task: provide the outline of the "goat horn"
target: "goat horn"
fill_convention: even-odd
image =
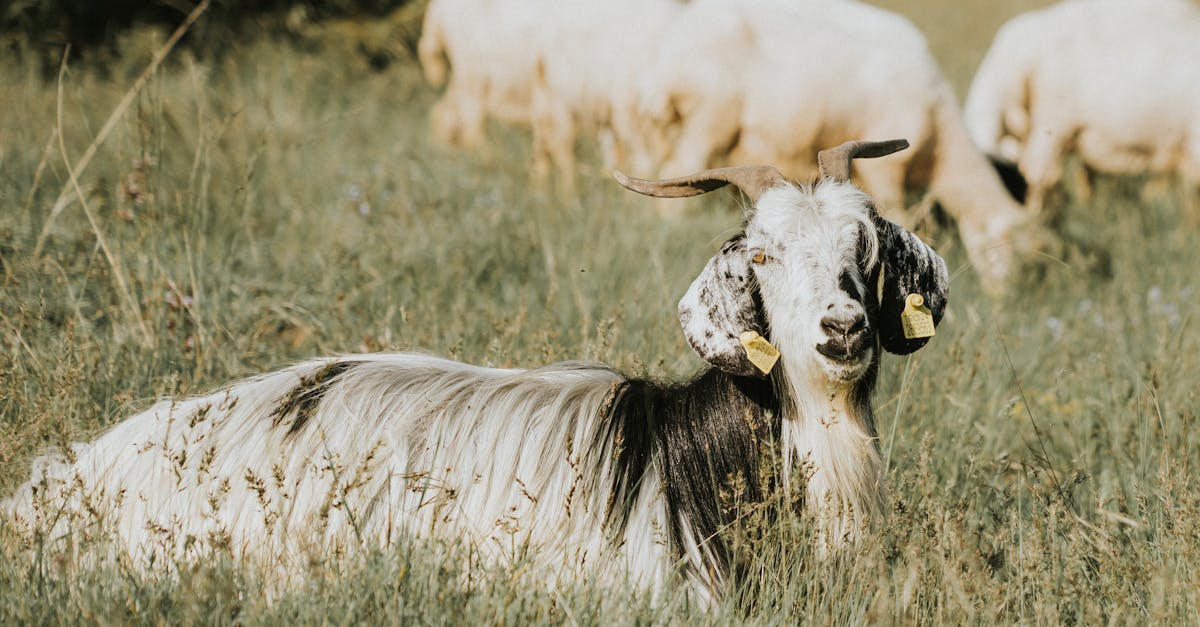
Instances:
[[[874,142],[866,141],[850,141],[833,148],[818,152],[818,159],[821,177],[842,181],[848,181],[850,176],[850,161],[855,158],[873,158],[885,156],[909,147],[909,142],[904,139],[891,140]]]
[[[736,186],[755,203],[765,190],[787,182],[774,166],[746,166],[717,168],[678,178],[655,180],[632,178],[617,170],[612,173],[615,179],[625,188],[645,195],[664,198],[688,197],[709,192],[729,184]]]

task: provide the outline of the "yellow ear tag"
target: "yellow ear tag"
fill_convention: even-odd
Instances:
[[[907,339],[927,338],[935,335],[935,326],[931,311],[925,306],[923,295],[916,293],[912,293],[905,298],[905,307],[901,314],[901,321],[904,334]]]
[[[747,357],[764,375],[769,374],[780,357],[781,353],[763,337],[753,330],[748,330],[740,334],[739,340],[746,352]]]

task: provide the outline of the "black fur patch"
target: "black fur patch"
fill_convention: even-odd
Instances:
[[[838,283],[840,289],[854,300],[865,305],[865,296],[862,288],[856,280],[849,269],[842,271],[839,275]]]
[[[323,397],[338,377],[358,364],[354,361],[335,361],[326,365],[309,375],[301,377],[300,382],[282,398],[270,415],[273,426],[278,427],[290,415],[294,415],[294,419],[289,427],[286,435],[290,436],[301,430],[311,418]]]
[[[711,258],[689,289],[689,294],[695,293],[695,303],[686,297],[680,302],[679,315],[687,340],[697,354],[711,364],[730,374],[741,376],[758,376],[758,370],[747,358],[737,339],[743,331],[750,330],[767,335],[760,321],[761,309],[755,298],[757,290],[749,263],[749,254],[745,246],[744,234],[738,234],[727,241],[719,252]],[[689,322],[698,317],[705,320],[703,337],[692,334]],[[715,330],[710,336],[708,330]]]
[[[915,235],[889,221],[877,217],[875,220],[879,237],[880,261],[884,274],[883,294],[876,311],[867,308],[873,324],[877,330],[882,347],[895,354],[908,354],[924,346],[930,338],[905,339],[900,319],[908,294],[920,293],[933,316],[935,324],[940,323],[947,303],[949,287],[946,266],[941,257]],[[877,280],[879,269],[875,268],[870,278],[873,286]]]
[[[682,520],[687,522],[693,540],[711,547],[718,563],[710,565],[724,574],[728,566],[728,552],[718,531],[733,520],[730,511],[723,506],[720,492],[736,480],[743,483],[742,499],[761,501],[764,487],[758,484],[761,445],[776,440],[780,429],[779,401],[770,380],[733,376],[712,367],[699,373],[693,380],[678,385],[639,379],[628,380],[616,389],[601,438],[611,437],[614,443],[613,498],[606,513],[606,525],[616,540],[624,531],[640,490],[640,483],[653,460],[658,462],[669,514],[668,538],[673,551],[681,556],[685,544]]]

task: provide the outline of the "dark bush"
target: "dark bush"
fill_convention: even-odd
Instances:
[[[120,34],[134,26],[157,25],[173,30],[197,4],[199,0],[110,0],[106,2],[91,0],[12,0],[0,5],[0,49],[5,49],[19,60],[40,63],[50,72],[55,68],[66,45],[70,43],[73,59],[114,52],[114,45]],[[200,53],[218,51],[231,40],[260,36],[266,33],[297,34],[297,29],[309,23],[334,18],[361,17],[377,17],[415,3],[411,0],[333,0],[324,2],[300,0],[214,0],[203,19],[189,33],[183,44]]]

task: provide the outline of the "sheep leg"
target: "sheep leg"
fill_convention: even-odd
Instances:
[[[616,168],[620,158],[620,149],[612,129],[608,127],[602,127],[597,132],[597,142],[599,146],[602,165],[602,173],[606,173]]]
[[[435,139],[444,145],[464,149],[474,149],[483,146],[484,113],[480,104],[482,100],[479,94],[472,94],[452,81],[452,85],[434,106],[431,112],[431,125]]]
[[[557,102],[545,90],[537,90],[534,97],[533,134],[534,156],[533,172],[535,179],[543,183],[549,178],[551,169],[557,171],[559,192],[565,196],[573,196],[575,191],[575,180],[576,164],[574,140],[576,130],[573,116],[567,107]]]
[[[1029,189],[1026,202],[1027,207],[1033,212],[1040,212],[1044,206],[1048,195],[1061,181],[1063,173],[1063,165],[1062,160],[1066,150],[1069,134],[1049,129],[1035,130],[1031,135],[1019,167],[1029,184]]]
[[[611,112],[606,136],[603,138],[605,175],[613,169],[627,168],[629,173],[644,173],[652,171],[655,165],[645,135],[638,131],[641,121],[630,111],[632,105],[614,106]]]
[[[718,154],[727,152],[736,141],[739,129],[738,117],[726,107],[715,107],[700,110],[696,114],[685,119],[683,130],[670,158],[661,170],[661,174],[668,176],[682,176],[697,172],[712,166]]]
[[[430,123],[434,140],[441,145],[452,147],[458,144],[459,126],[459,117],[457,108],[448,91],[432,108],[430,114]]]
[[[719,153],[726,153],[736,143],[739,129],[738,117],[726,107],[715,107],[708,109],[704,109],[685,119],[683,130],[669,158],[660,170],[660,174],[667,177],[682,176],[697,172],[713,166]],[[682,210],[685,203],[665,199],[658,203],[659,214],[665,217],[676,215]]]

